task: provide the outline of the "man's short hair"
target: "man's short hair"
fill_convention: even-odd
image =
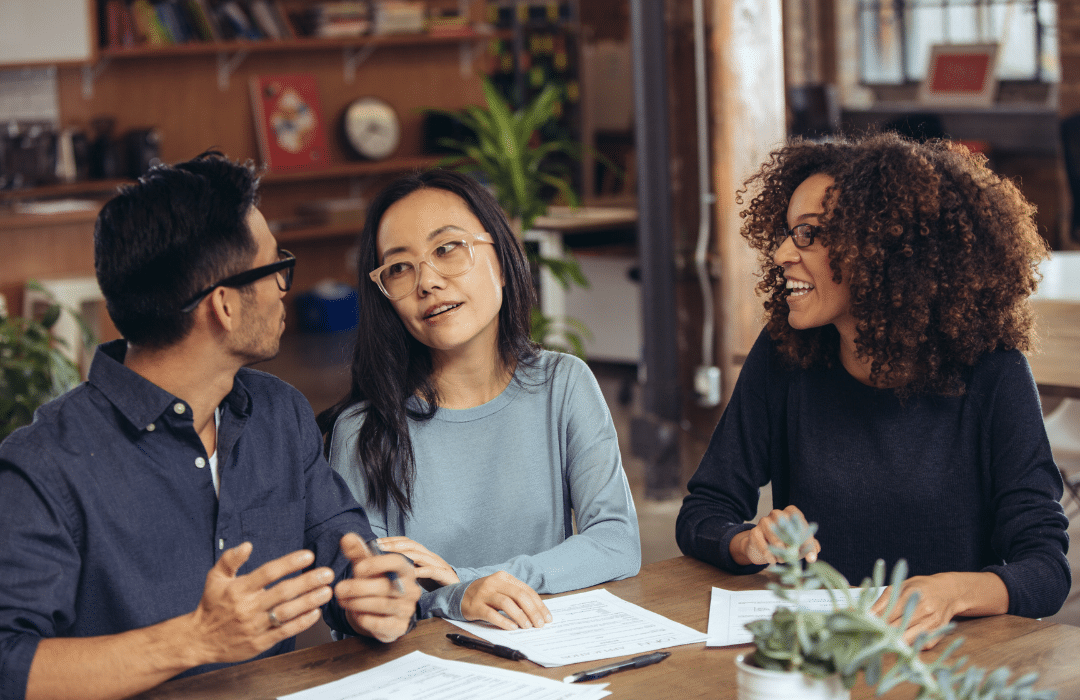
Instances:
[[[102,209],[95,224],[94,247],[96,275],[112,321],[128,343],[150,347],[165,347],[183,339],[193,326],[192,315],[180,311],[182,305],[201,290],[226,276],[242,271],[251,261],[258,249],[245,220],[252,207],[257,205],[258,176],[251,162],[235,163],[216,151],[207,151],[191,160],[174,165],[154,167],[134,184],[124,186]]]

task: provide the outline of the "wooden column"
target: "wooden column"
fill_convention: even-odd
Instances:
[[[715,209],[716,250],[720,257],[721,289],[717,312],[721,338],[719,342],[725,398],[730,396],[742,359],[751,347],[762,326],[762,302],[754,293],[758,260],[739,233],[741,221],[735,197],[744,182],[786,138],[781,0],[714,0],[711,6],[712,19],[710,82],[712,153],[711,158],[717,202]],[[743,197],[748,202],[753,192]]]

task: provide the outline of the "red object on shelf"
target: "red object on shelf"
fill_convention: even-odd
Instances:
[[[329,166],[329,148],[322,116],[316,79],[312,74],[284,74],[252,77],[250,84],[252,103],[261,158],[270,170],[301,170],[320,169]]]

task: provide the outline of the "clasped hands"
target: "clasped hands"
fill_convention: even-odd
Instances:
[[[917,593],[919,600],[903,637],[910,645],[920,633],[933,631],[949,623],[954,616],[1002,614],[1008,610],[1008,594],[1001,579],[994,574],[983,572],[944,572],[933,575],[917,576],[906,579],[902,586],[898,600],[885,619],[891,625],[901,624],[904,609],[910,597]],[[762,518],[752,529],[738,533],[731,541],[729,548],[732,558],[740,565],[770,565],[779,561],[769,546],[784,547],[783,543],[774,532],[777,516],[802,516],[801,510],[790,504],[783,511],[775,510]],[[822,548],[816,538],[812,538],[803,548],[802,555],[809,562],[815,562]],[[883,617],[892,592],[888,586],[870,610],[875,614]],[[926,648],[932,648],[939,640],[933,640]]]
[[[488,622],[501,629],[538,628],[551,621],[552,617],[539,595],[528,585],[505,571],[499,571],[471,582],[464,594],[460,605],[462,616],[467,620]],[[459,583],[460,579],[454,569],[445,560],[422,545],[405,536],[393,536],[378,539],[379,546],[385,551],[402,554],[412,559],[416,567],[416,578],[422,581],[432,581],[432,588]]]
[[[340,543],[342,552],[352,563],[352,576],[332,587],[334,572],[326,566],[299,573],[314,562],[314,554],[307,550],[296,551],[266,563],[245,575],[237,577],[237,572],[251,555],[252,545],[247,542],[225,551],[208,574],[202,597],[196,610],[188,616],[192,631],[193,666],[207,663],[244,661],[309,628],[319,620],[321,607],[335,597],[356,632],[386,642],[394,641],[408,630],[421,590],[416,584],[413,568],[405,558],[393,555],[373,556],[356,533],[342,536]],[[396,573],[404,588],[404,594],[398,592],[387,576],[388,571]]]

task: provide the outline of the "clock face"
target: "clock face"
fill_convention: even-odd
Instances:
[[[390,105],[376,98],[366,97],[353,101],[347,108],[344,115],[344,128],[346,139],[351,147],[361,156],[375,160],[387,158],[397,149],[400,139],[400,124],[396,113]]]

